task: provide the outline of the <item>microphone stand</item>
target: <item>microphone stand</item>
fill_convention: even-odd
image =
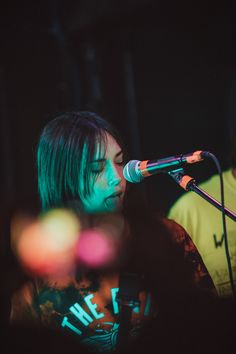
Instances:
[[[193,191],[199,195],[221,211],[223,211],[224,209],[225,214],[229,217],[234,221],[236,221],[236,214],[227,208],[222,208],[222,205],[215,199],[206,192],[197,186],[195,183],[196,182],[194,178],[187,175],[185,175],[184,171],[181,167],[181,169],[170,171],[168,173],[181,187],[187,191]]]

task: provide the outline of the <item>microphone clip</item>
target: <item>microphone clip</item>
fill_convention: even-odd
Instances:
[[[179,168],[181,169],[172,170],[174,171],[169,171],[168,173],[181,187],[187,191],[191,190],[193,185],[195,185],[196,181],[193,177],[186,175],[183,168]]]

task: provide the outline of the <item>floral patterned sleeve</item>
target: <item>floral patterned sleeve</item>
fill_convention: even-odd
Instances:
[[[185,258],[190,262],[193,267],[194,275],[193,273],[194,279],[194,283],[202,289],[208,290],[212,291],[217,296],[217,292],[211,277],[196,247],[191,238],[183,227],[179,224],[173,220],[167,219],[165,221],[166,226],[168,227],[172,234],[175,242],[180,245],[183,249]]]

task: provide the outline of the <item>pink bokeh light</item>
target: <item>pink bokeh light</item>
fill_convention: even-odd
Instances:
[[[115,261],[116,257],[116,249],[115,244],[112,239],[110,235],[106,234],[103,230],[97,228],[95,229],[88,229],[82,232],[81,232],[78,244],[77,243],[76,257],[79,263],[81,263],[86,266],[90,268],[101,268],[106,267],[110,265]]]

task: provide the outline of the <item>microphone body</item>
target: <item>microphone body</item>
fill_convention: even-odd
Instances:
[[[176,169],[183,167],[183,165],[188,164],[196,163],[202,161],[205,156],[207,156],[207,152],[203,151],[195,151],[195,152],[183,155],[172,156],[170,157],[164,158],[157,160],[144,160],[146,161],[133,160],[129,161],[125,166],[123,170],[123,174],[125,179],[129,182],[134,183],[138,183],[142,181],[146,177],[159,173],[167,173]]]

